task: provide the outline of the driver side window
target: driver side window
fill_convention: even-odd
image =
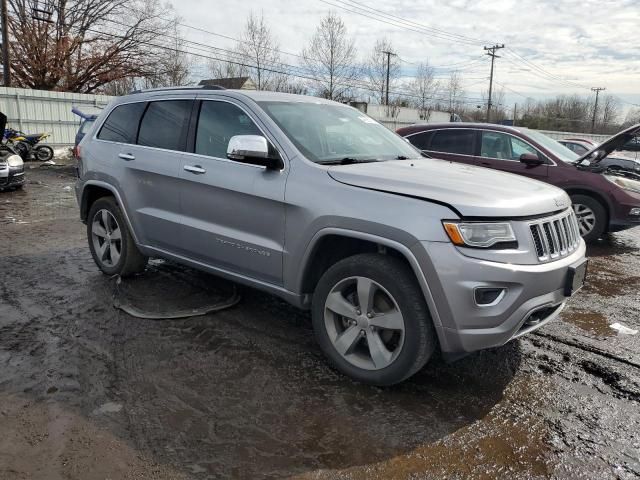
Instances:
[[[195,153],[223,159],[227,159],[227,148],[230,138],[237,135],[262,135],[262,133],[245,112],[237,106],[227,102],[203,100],[200,110],[196,134]]]

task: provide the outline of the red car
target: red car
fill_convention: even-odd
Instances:
[[[429,156],[471,165],[486,167],[522,175],[549,183],[564,189],[570,195],[580,226],[581,234],[586,241],[597,240],[603,233],[617,231],[640,225],[640,174],[629,171],[611,170],[598,163],[616,149],[640,134],[640,124],[626,129],[580,156],[546,135],[526,128],[477,123],[419,124],[402,128],[396,132]]]

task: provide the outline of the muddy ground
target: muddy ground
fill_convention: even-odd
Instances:
[[[303,479],[364,478],[640,478],[640,335],[624,335],[609,327],[616,322],[635,329],[640,329],[640,230],[617,234],[590,249],[590,275],[587,286],[571,300],[561,319],[538,332],[500,348],[475,354],[453,364],[434,361],[408,382],[392,388],[372,388],[357,384],[329,369],[314,342],[309,316],[268,295],[245,288],[239,290],[243,300],[230,309],[190,319],[157,321],[135,318],[113,307],[114,296],[150,309],[196,309],[233,294],[233,286],[208,275],[156,260],[144,275],[119,285],[99,272],[91,259],[71,188],[74,181],[71,168],[29,168],[25,191],[0,193],[0,479],[118,479],[299,478]]]

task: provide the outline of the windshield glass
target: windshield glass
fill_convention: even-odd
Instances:
[[[537,131],[525,128],[522,128],[523,132],[555,155],[559,159],[565,162],[572,163],[580,157],[579,155],[557,141],[546,135]]]
[[[344,159],[363,160],[384,160],[420,158],[420,153],[406,141],[363,113],[349,106],[336,104],[296,102],[259,102],[260,105],[296,146],[308,159],[317,163],[329,163]]]

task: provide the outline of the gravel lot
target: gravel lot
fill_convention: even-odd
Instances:
[[[233,286],[216,278],[166,262],[153,261],[145,274],[121,284],[99,273],[90,256],[72,190],[74,180],[71,168],[30,166],[24,191],[0,193],[0,454],[0,479],[116,479],[299,478],[303,479],[434,478],[639,478],[640,470],[640,335],[624,335],[609,327],[616,322],[640,330],[640,228],[613,236],[588,250],[591,261],[587,286],[571,300],[561,319],[538,332],[498,349],[477,353],[450,365],[436,360],[408,382],[392,388],[373,388],[356,384],[329,369],[313,340],[309,317],[277,299],[246,288],[238,289],[243,299],[231,309],[183,320],[147,320],[132,317],[112,306],[123,297],[144,309],[198,309],[231,294]]]

